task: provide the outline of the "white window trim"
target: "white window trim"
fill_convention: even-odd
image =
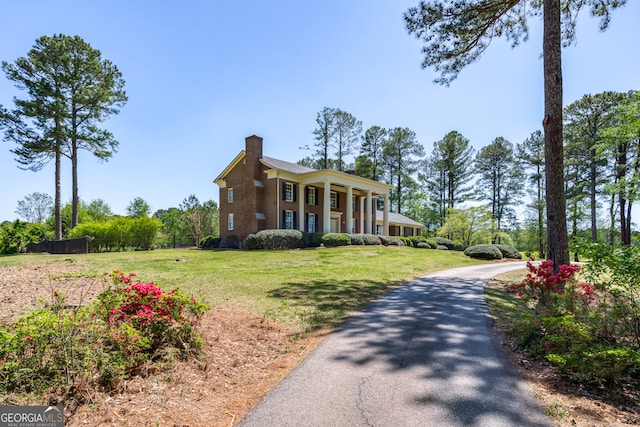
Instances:
[[[333,191],[331,191],[330,194],[330,208],[335,209],[337,209],[338,200],[338,196],[337,192]]]
[[[307,228],[307,232],[311,232],[311,233],[315,232],[316,228],[316,215],[312,213],[308,213],[310,214],[307,214],[307,225],[306,223]]]
[[[233,187],[229,188],[228,187],[227,202],[230,204],[232,204],[234,200],[234,191]]]
[[[228,231],[233,231],[234,229],[234,215],[233,213],[229,213],[228,216]]]
[[[293,211],[291,210],[285,210],[285,215],[283,227],[285,229],[295,229],[294,218]]]
[[[307,192],[307,199],[306,201],[307,205],[315,205],[316,203],[316,193],[317,191],[315,187],[308,187]]]
[[[284,200],[287,202],[293,202],[294,200],[294,194],[293,196],[294,188],[294,184],[290,182],[285,182],[285,189]]]

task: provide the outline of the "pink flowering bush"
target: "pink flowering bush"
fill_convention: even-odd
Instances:
[[[127,376],[145,371],[142,367],[153,368],[152,362],[161,360],[169,363],[174,355],[187,356],[201,349],[202,341],[197,331],[199,320],[208,307],[183,294],[179,290],[165,291],[152,282],[145,283],[135,280],[135,275],[114,271],[108,278],[110,284],[92,304],[70,307],[59,292],[52,291],[52,302],[11,323],[0,325],[0,394],[18,393],[44,395],[54,391],[69,400],[82,399],[77,392],[97,387],[112,391]]]
[[[99,303],[98,312],[109,327],[112,344],[119,348],[128,356],[134,357],[144,354],[153,358],[159,354],[159,350],[168,347],[176,348],[184,355],[201,347],[201,340],[196,330],[199,320],[208,307],[192,298],[187,297],[177,289],[170,291],[163,291],[155,282],[143,283],[135,279],[135,273],[126,274],[118,270],[107,276],[113,285],[98,296]]]
[[[580,267],[576,265],[560,265],[558,274],[554,272],[554,264],[552,260],[547,260],[543,261],[537,265],[534,264],[532,258],[526,265],[529,272],[524,280],[520,283],[514,285],[510,288],[517,292],[519,296],[526,296],[536,299],[543,307],[549,307],[551,302],[551,293],[563,294],[565,285],[573,281],[575,274],[579,271]]]

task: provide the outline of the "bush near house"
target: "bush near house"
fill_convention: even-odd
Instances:
[[[432,249],[431,245],[425,242],[420,242],[415,245],[416,248],[427,249]]]
[[[362,237],[363,237],[364,245],[380,245],[383,243],[382,242],[379,236],[371,234],[363,234]]]
[[[330,247],[346,246],[352,244],[348,234],[342,233],[327,233],[322,236],[322,242],[325,246]]]

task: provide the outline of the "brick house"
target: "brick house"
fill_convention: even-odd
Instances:
[[[250,234],[263,229],[296,229],[306,232],[335,232],[409,236],[421,234],[423,225],[400,214],[389,212],[389,185],[343,172],[331,170],[319,170],[264,156],[262,152],[263,138],[253,135],[245,139],[246,148],[238,154],[214,181],[219,186],[220,214],[220,236],[224,237],[234,234],[242,241]],[[378,198],[383,200],[383,210],[367,209],[367,205],[375,208]]]

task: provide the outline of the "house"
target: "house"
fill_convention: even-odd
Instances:
[[[296,229],[306,232],[336,232],[410,236],[421,234],[423,225],[397,213],[389,212],[389,185],[343,172],[331,170],[317,170],[293,163],[263,156],[263,138],[253,135],[245,139],[245,150],[241,151],[214,181],[220,188],[220,236],[224,237],[234,234],[242,241],[250,234],[265,229]],[[377,210],[378,199],[382,199],[383,211]]]

